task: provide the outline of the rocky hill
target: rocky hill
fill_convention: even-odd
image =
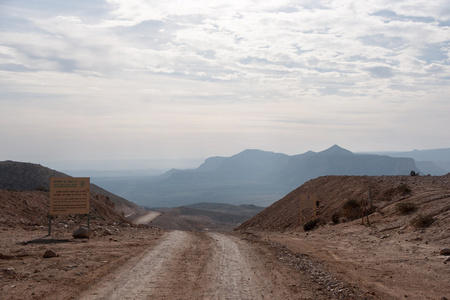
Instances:
[[[0,225],[12,227],[21,226],[25,228],[34,227],[38,228],[43,226],[47,226],[48,222],[49,202],[49,192],[39,191],[22,191],[0,190]],[[100,224],[102,223],[107,224],[117,223],[122,224],[131,224],[126,217],[115,209],[115,204],[110,201],[109,198],[101,194],[91,193],[90,206],[90,217],[93,222]],[[82,215],[76,216],[63,216],[54,216],[55,222],[67,225],[78,220],[78,222],[84,220],[84,226],[86,226],[87,217]]]
[[[21,191],[28,191],[39,190],[44,191],[49,189],[49,183],[50,177],[71,177],[68,175],[37,164],[11,161],[2,161],[0,164],[0,190]],[[108,197],[110,201],[114,204],[116,210],[127,215],[131,214],[141,209],[139,206],[129,201],[103,189],[96,185],[91,183],[90,187],[91,193]]]
[[[400,228],[407,230],[414,230],[421,227],[431,225],[430,230],[435,230],[434,239],[450,238],[450,174],[443,176],[326,176],[311,180],[307,182],[238,227],[237,230],[264,230],[271,231],[302,230],[302,223],[300,219],[300,195],[316,195],[319,201],[318,215],[314,217],[312,209],[303,211],[303,224],[316,218],[319,224],[326,224],[344,222],[361,218],[363,206],[360,201],[364,200],[369,217],[369,221],[373,224],[378,223],[385,227]],[[372,209],[369,202],[372,198]],[[371,196],[369,197],[369,187]]]

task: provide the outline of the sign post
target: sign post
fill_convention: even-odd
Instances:
[[[51,235],[51,215],[59,215],[82,214],[88,215],[88,228],[90,217],[89,211],[90,199],[90,178],[78,177],[52,177],[50,180],[50,198],[49,221],[49,235]]]

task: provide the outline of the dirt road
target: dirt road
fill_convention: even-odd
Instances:
[[[144,214],[140,216],[133,220],[133,223],[136,224],[148,224],[154,219],[161,215],[161,213],[159,212],[153,211],[149,211]]]
[[[252,248],[251,244],[237,237],[218,233],[209,233],[173,231],[165,235],[164,239],[157,245],[133,259],[115,272],[110,274],[81,296],[80,299],[297,299],[296,292],[289,289],[285,284],[277,279],[278,271],[273,268],[273,262],[268,262],[266,257],[261,256]]]

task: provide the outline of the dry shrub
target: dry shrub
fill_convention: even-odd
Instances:
[[[351,199],[344,203],[342,210],[343,211],[342,215],[349,220],[353,220],[358,218],[360,217],[362,212],[360,203],[357,200]]]
[[[334,224],[338,224],[340,221],[340,214],[337,212],[333,214],[331,218],[331,219],[333,223]]]
[[[396,204],[396,210],[402,214],[407,214],[409,213],[417,210],[417,206],[415,203],[409,202],[400,202]]]
[[[434,221],[434,220],[433,216],[429,215],[419,215],[411,221],[411,225],[417,228],[425,228],[430,226]]]
[[[405,184],[400,184],[398,186],[384,190],[381,196],[382,199],[383,197],[386,201],[390,201],[396,198],[405,196],[411,193],[412,192],[410,188]]]
[[[304,231],[308,231],[312,230],[317,227],[317,225],[319,221],[319,219],[315,219],[310,221],[309,221],[303,225],[303,227]]]

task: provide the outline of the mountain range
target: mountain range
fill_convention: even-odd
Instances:
[[[423,174],[440,175],[444,175],[450,172],[450,148],[444,148],[440,149],[418,150],[403,152],[375,152],[371,154],[387,155],[391,157],[408,157],[414,159],[418,168],[421,172]]]
[[[309,151],[303,154],[290,156],[290,155],[259,150],[245,150],[230,157],[212,157],[207,159],[197,169],[181,170],[173,169],[157,177],[111,178],[94,178],[95,182],[105,188],[140,205],[151,207],[173,207],[201,202],[240,204],[253,204],[266,207],[307,181],[325,175],[409,175],[412,171],[424,174],[418,167],[414,159],[407,157],[395,157],[377,154],[357,154],[335,145],[321,152]],[[434,168],[440,170],[438,166]]]

